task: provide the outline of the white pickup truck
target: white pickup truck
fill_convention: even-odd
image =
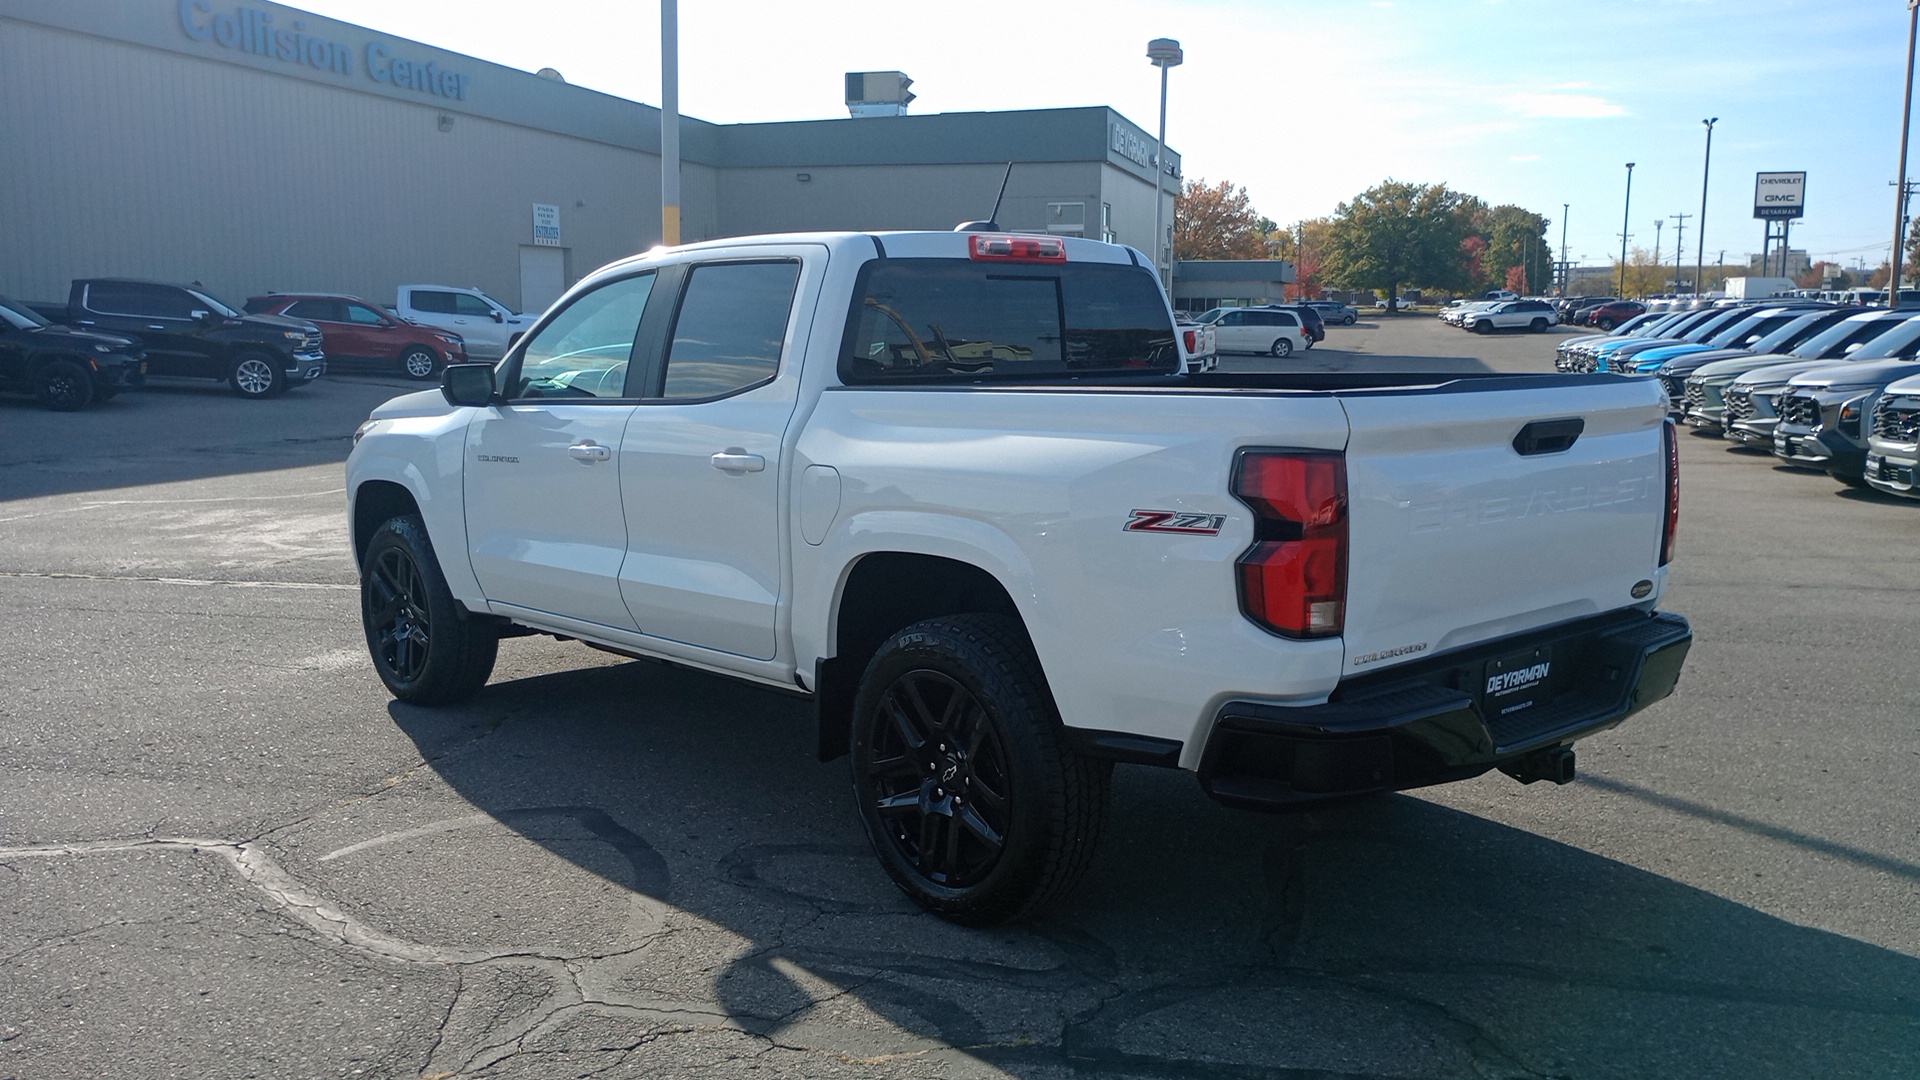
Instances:
[[[1115,761],[1188,769],[1215,799],[1254,808],[1437,783],[1502,769],[1522,780],[1572,778],[1572,744],[1671,693],[1692,637],[1685,619],[1659,611],[1678,512],[1676,445],[1660,383],[1589,375],[1186,374],[1166,295],[1136,250],[1080,239],[958,232],[755,236],[658,250],[602,268],[571,289],[498,364],[449,366],[441,388],[388,401],[358,430],[346,473],[366,636],[377,673],[399,699],[427,705],[471,697],[489,678],[500,637],[536,632],[752,681],[812,698],[822,760],[850,753],[857,805],[883,867],[915,902],[954,921],[984,925],[1028,915],[1067,890],[1092,855]]]

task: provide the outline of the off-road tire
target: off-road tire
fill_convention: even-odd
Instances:
[[[361,569],[362,625],[376,672],[395,698],[416,705],[450,704],[470,698],[487,682],[496,661],[499,635],[494,625],[470,615],[451,595],[422,521],[417,515],[402,515],[386,520],[368,541]]]
[[[924,620],[892,635],[868,664],[856,696],[850,744],[854,792],[861,819],[883,868],[899,888],[924,909],[956,923],[981,927],[1027,918],[1066,896],[1090,864],[1106,819],[1112,763],[1078,755],[1070,749],[1036,655],[1020,623],[1004,615],[966,614]]]
[[[94,385],[88,372],[75,361],[56,359],[44,364],[36,375],[34,382],[37,397],[41,405],[53,411],[78,411],[90,404],[94,397]]]

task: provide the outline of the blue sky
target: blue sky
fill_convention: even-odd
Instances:
[[[1699,213],[1704,117],[1717,116],[1705,239],[1709,263],[1724,248],[1730,263],[1760,249],[1762,226],[1750,216],[1755,172],[1807,170],[1807,215],[1792,240],[1818,258],[1878,265],[1890,245],[1908,14],[1903,0],[1285,0],[862,2],[680,0],[681,110],[719,123],[843,117],[841,73],[899,68],[915,79],[913,113],[1110,105],[1151,131],[1157,122],[1159,79],[1143,55],[1148,38],[1179,38],[1187,61],[1171,72],[1167,141],[1184,155],[1187,175],[1245,185],[1259,211],[1281,222],[1331,213],[1339,202],[1385,178],[1444,183],[1494,202],[1514,202],[1552,218],[1550,240],[1557,245],[1565,202],[1569,256],[1596,263],[1619,251],[1627,161],[1636,161],[1629,227],[1635,246],[1653,247],[1656,218]],[[655,105],[659,102],[658,3],[646,0],[309,0],[305,9],[527,70],[553,65],[572,82]],[[1698,216],[1686,220],[1686,261],[1693,261]],[[1672,220],[1661,237],[1669,261],[1675,248]],[[1914,146],[1908,171],[1920,175],[1920,145]]]

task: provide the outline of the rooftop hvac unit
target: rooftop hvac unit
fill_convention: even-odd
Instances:
[[[880,72],[850,72],[845,74],[845,99],[852,117],[897,116],[906,114],[907,106],[916,96],[908,90],[913,81],[901,71],[884,71]]]

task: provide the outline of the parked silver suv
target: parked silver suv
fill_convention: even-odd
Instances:
[[[1318,311],[1325,323],[1352,326],[1358,321],[1358,311],[1349,305],[1335,301],[1304,301],[1305,305]]]

